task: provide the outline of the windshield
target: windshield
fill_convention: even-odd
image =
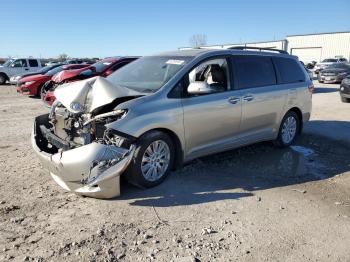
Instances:
[[[194,57],[181,57],[177,56],[173,57],[166,56],[151,56],[147,57],[144,57],[132,62],[113,73],[107,79],[114,84],[122,86],[141,92],[154,92],[158,90],[174,76],[184,65],[190,61]]]
[[[57,65],[49,65],[51,66],[46,66],[42,68],[38,71],[37,72],[37,73],[44,74],[53,69],[56,67],[60,66],[59,65],[55,66]]]
[[[110,66],[113,62],[110,60],[103,60],[105,61],[100,61],[93,64],[91,66],[95,68],[96,73],[100,73],[102,72]]]
[[[8,67],[14,60],[12,59],[10,59],[6,61],[3,65],[4,67]]]
[[[57,67],[53,69],[48,71],[45,75],[50,76],[52,76],[59,72],[63,71],[63,66],[58,66],[60,67]]]
[[[321,62],[337,62],[337,59],[325,59]]]

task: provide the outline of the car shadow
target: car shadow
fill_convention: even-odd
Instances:
[[[331,157],[328,149],[321,153],[319,146],[315,146],[317,140],[312,136],[304,135],[298,142],[299,147],[280,149],[274,147],[269,143],[262,143],[202,158],[195,160],[181,169],[172,173],[163,183],[156,187],[148,189],[140,189],[126,183],[122,183],[122,196],[115,199],[118,200],[122,199],[130,201],[130,205],[141,206],[166,207],[198,204],[230,199],[234,200],[255,195],[253,191],[301,184],[307,182],[321,180],[349,170],[348,162],[337,157]],[[345,151],[350,152],[347,148],[341,148]],[[327,144],[323,143],[322,148]]]
[[[313,92],[314,94],[321,93],[327,93],[338,92],[339,90],[339,86],[335,87],[315,87]]]
[[[321,137],[327,137],[332,139],[335,141],[341,141],[341,142],[344,146],[347,145],[349,149],[350,147],[350,139],[349,135],[350,125],[350,121],[334,121],[326,120],[328,121],[322,120],[310,120],[305,124],[304,128],[304,132],[311,134],[318,135]]]

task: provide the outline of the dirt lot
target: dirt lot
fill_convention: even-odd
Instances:
[[[350,261],[350,104],[341,104],[336,85],[317,85],[313,100],[314,106],[312,121],[306,126],[304,134],[297,143],[297,147],[282,150],[265,143],[200,159],[175,172],[160,186],[147,190],[141,190],[122,183],[122,197],[111,200],[101,200],[79,197],[63,191],[42,169],[30,146],[30,132],[34,116],[47,111],[39,100],[18,95],[12,85],[0,86],[0,167],[1,173],[0,196],[0,261],[194,261]]]

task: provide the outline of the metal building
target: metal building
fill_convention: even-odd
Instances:
[[[319,62],[327,58],[342,57],[346,58],[350,61],[350,32],[334,32],[332,33],[321,33],[317,34],[297,35],[291,35],[287,36],[288,47],[287,51],[291,54],[298,56],[301,61],[307,62],[314,61]]]
[[[274,48],[287,51],[291,54],[298,56],[300,60],[305,63],[313,61],[319,62],[327,58],[343,57],[348,59],[350,62],[350,31],[346,32],[341,32],[321,33],[315,34],[293,35],[289,35],[283,40],[268,41],[260,42],[254,42],[239,44],[232,44],[214,45],[202,46],[202,48],[209,48],[213,49],[222,48],[227,48],[235,46],[245,46],[269,48]],[[190,47],[179,48],[182,49],[189,49]]]

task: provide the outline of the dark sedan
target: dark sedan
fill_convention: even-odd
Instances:
[[[346,78],[345,77],[341,83],[339,93],[340,91],[340,96],[342,101],[345,102],[350,103],[350,76],[349,74]]]
[[[318,75],[318,81],[321,83],[338,83],[342,81],[347,75],[350,75],[350,65],[348,64],[343,63],[339,63],[337,64],[333,64],[326,68],[328,69],[321,70],[319,74]]]

